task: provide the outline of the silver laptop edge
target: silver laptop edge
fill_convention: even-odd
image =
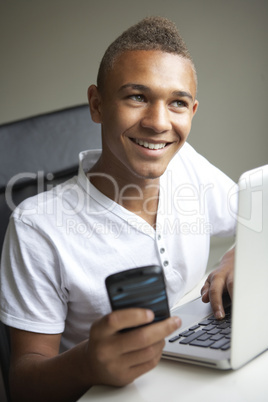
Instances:
[[[179,341],[169,342],[170,337],[166,339],[166,344],[162,354],[164,358],[225,370],[230,369],[237,369],[264,351],[268,348],[268,235],[268,164],[244,173],[239,180],[239,204],[237,220],[236,247],[235,261],[234,284],[232,306],[232,334],[231,349],[224,351],[186,345],[181,345]],[[179,333],[212,314],[211,305],[203,303],[200,297],[173,310],[171,315],[178,315],[182,320],[182,326],[178,332]]]

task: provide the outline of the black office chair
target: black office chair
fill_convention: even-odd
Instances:
[[[101,149],[101,141],[100,126],[92,122],[88,105],[82,105],[54,112],[32,117],[11,123],[0,125],[0,254],[1,252],[8,221],[13,209],[26,198],[46,190],[59,183],[64,181],[77,174],[78,168],[78,152],[87,149]],[[10,347],[7,327],[0,322],[0,401],[9,401],[8,374],[9,369]]]

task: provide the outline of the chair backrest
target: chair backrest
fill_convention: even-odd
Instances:
[[[2,402],[11,400],[10,399],[9,388],[8,384],[9,380],[8,378],[9,372],[10,350],[9,338],[8,333],[8,329],[1,321],[0,323],[0,363],[1,361],[0,370],[0,401]]]
[[[0,253],[1,253],[5,234],[10,215],[16,206],[26,198],[46,190],[59,183],[77,174],[78,166],[78,152],[87,149],[101,149],[101,135],[100,126],[92,122],[88,105],[81,105],[54,112],[43,114],[11,123],[0,125]],[[0,322],[0,358],[2,375],[7,393],[7,400],[9,399],[8,390],[9,348],[9,341],[7,328]]]
[[[78,152],[87,149],[101,149],[101,142],[100,125],[94,123],[91,119],[88,105],[83,105],[37,116],[12,123],[0,125],[0,250],[1,250],[10,214],[16,205],[26,198],[45,190],[58,183],[66,180],[77,173],[78,161]]]
[[[8,402],[7,395],[6,396],[6,391],[4,383],[3,378],[1,367],[0,365],[0,401],[3,402]]]

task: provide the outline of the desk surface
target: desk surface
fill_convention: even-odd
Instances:
[[[206,402],[268,402],[268,350],[246,365],[238,370],[234,371],[222,371],[214,369],[196,366],[173,361],[162,359],[156,368],[137,379],[134,383],[122,388],[117,388],[102,386],[93,386],[78,402],[172,402],[191,402],[195,401]],[[190,294],[183,298],[180,304],[184,303],[199,295],[200,289],[200,284]]]
[[[116,388],[100,386],[92,387],[78,402],[163,402],[191,402],[195,401],[208,402],[268,402],[268,351],[236,371],[222,371],[165,360],[161,360],[158,366],[148,373],[139,378],[132,384],[123,388]]]

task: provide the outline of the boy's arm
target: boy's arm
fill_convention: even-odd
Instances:
[[[89,339],[59,355],[59,349],[61,334],[51,335],[33,333],[10,328],[12,353],[10,377],[10,384],[12,400],[21,402],[42,401],[58,402],[65,401],[75,401],[85,393],[87,389],[96,384],[105,384],[117,386],[122,386],[130,383],[138,377],[156,366],[160,358],[164,343],[164,338],[180,327],[180,320],[175,317],[171,317],[164,321],[126,332],[117,332],[124,328],[149,323],[153,320],[153,312],[143,309],[125,309],[127,310],[116,311],[95,322],[92,326]]]

